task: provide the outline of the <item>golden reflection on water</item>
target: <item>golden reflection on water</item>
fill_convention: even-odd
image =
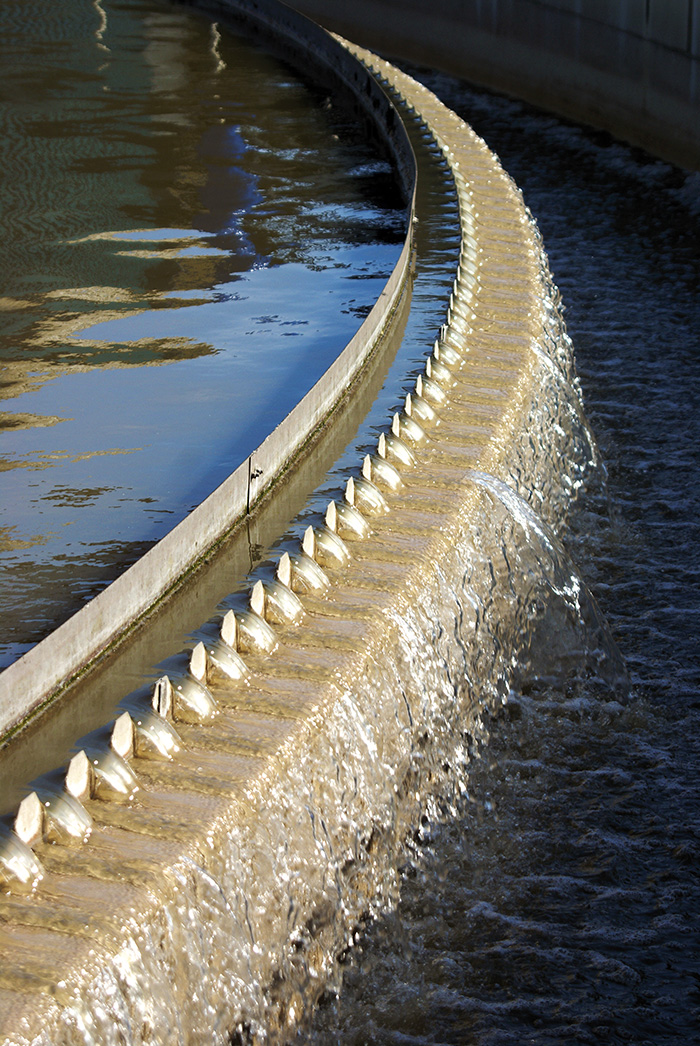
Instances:
[[[20,468],[26,468],[39,471],[55,467],[59,467],[67,462],[72,463],[87,461],[97,457],[107,457],[115,455],[127,455],[134,451],[115,448],[110,450],[90,452],[74,455],[67,452],[58,452],[32,455],[28,460],[6,459],[0,459],[0,472]],[[80,489],[75,489],[75,500],[79,501],[81,497]],[[56,419],[62,421],[67,419]],[[50,419],[47,423],[52,423]]]
[[[0,551],[9,551],[14,552],[22,549],[26,549],[38,544],[42,544],[47,541],[47,537],[38,536],[27,538],[16,538],[12,536],[16,528],[10,527],[0,527]]]

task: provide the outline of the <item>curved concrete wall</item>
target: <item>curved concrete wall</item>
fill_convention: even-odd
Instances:
[[[351,5],[337,0],[294,0],[293,6],[335,30],[376,49],[437,67],[607,130],[683,166],[700,169],[700,0],[430,0],[355,0]]]
[[[96,657],[115,642],[176,585],[223,536],[254,508],[344,394],[373,350],[398,301],[410,267],[415,187],[415,159],[404,127],[391,101],[359,62],[329,34],[302,15],[266,0],[223,0],[208,7],[242,20],[276,46],[290,61],[347,92],[374,133],[392,155],[408,202],[407,232],[401,254],[384,289],[354,337],[308,393],[253,453],[198,507],[136,563],[83,608],[0,675],[0,739],[60,693]]]

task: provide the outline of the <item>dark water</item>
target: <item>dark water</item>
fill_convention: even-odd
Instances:
[[[555,278],[562,291],[587,408],[608,472],[593,478],[561,534],[606,616],[631,678],[628,696],[549,656],[524,667],[502,714],[486,718],[481,739],[474,741],[463,794],[427,811],[421,829],[405,845],[397,908],[363,927],[342,961],[344,983],[338,995],[326,995],[313,1027],[299,1036],[315,1044],[502,1044],[589,1043],[680,1044],[700,1041],[700,709],[698,520],[700,516],[698,473],[700,374],[700,175],[688,174],[598,134],[423,69],[416,74],[485,138],[520,186],[541,228]]]
[[[398,257],[405,218],[392,170],[337,100],[246,39],[197,12],[149,0],[8,1],[0,5],[0,231],[3,241],[0,274],[0,667],[8,664],[100,590],[206,496],[269,432],[318,378],[362,322]]]

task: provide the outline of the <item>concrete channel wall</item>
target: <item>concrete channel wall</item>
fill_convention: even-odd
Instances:
[[[264,0],[222,0],[206,5],[207,9],[245,22],[246,27],[272,43],[292,63],[332,84],[354,102],[358,112],[392,156],[407,200],[407,231],[401,254],[385,286],[357,333],[307,394],[252,454],[200,505],[120,577],[29,652],[0,674],[0,739],[52,700],[70,681],[165,596],[223,536],[255,507],[351,385],[387,324],[404,285],[410,268],[415,188],[415,159],[404,127],[392,103],[364,67],[326,31],[290,9]]]
[[[356,0],[351,4],[335,0],[292,0],[293,5],[328,27],[391,56],[399,56],[440,68],[478,83],[501,90],[561,114],[598,126],[683,166],[700,170],[700,0],[430,0]]]

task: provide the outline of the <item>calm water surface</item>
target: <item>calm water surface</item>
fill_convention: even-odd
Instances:
[[[395,910],[367,925],[343,960],[344,983],[338,995],[327,994],[313,1026],[299,1037],[314,1044],[547,1044],[675,1044],[700,1042],[700,621],[698,449],[700,445],[700,179],[597,134],[422,69],[417,75],[485,137],[520,186],[541,228],[555,278],[562,290],[588,412],[607,466],[608,480],[598,476],[574,513],[563,538],[605,613],[630,673],[628,698],[554,662],[524,670],[502,715],[485,722],[483,739],[474,745],[463,796],[451,806],[433,808],[403,854],[401,893]]]
[[[148,0],[64,0],[60,3],[7,1],[0,6],[0,230],[4,244],[0,267],[0,668],[11,662],[103,587],[206,496],[270,431],[317,379],[362,322],[398,257],[405,215],[390,168],[336,100],[245,39],[196,12]]]

